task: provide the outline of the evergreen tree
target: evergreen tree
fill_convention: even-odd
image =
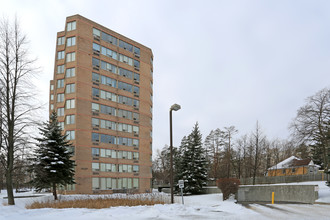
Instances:
[[[73,153],[68,150],[72,148],[72,144],[67,141],[65,135],[62,135],[62,131],[58,125],[57,117],[56,113],[52,112],[50,119],[47,123],[44,123],[42,128],[39,128],[41,136],[43,137],[35,139],[39,142],[35,151],[35,162],[33,166],[34,178],[32,182],[38,191],[39,190],[47,188],[52,188],[55,201],[57,197],[56,187],[59,185],[74,184],[74,161],[70,159]]]
[[[191,133],[188,137],[184,142],[183,153],[180,167],[181,173],[179,174],[185,182],[184,192],[191,194],[197,194],[201,193],[203,186],[206,186],[207,176],[207,162],[205,156],[205,151],[202,144],[202,136],[199,130],[198,123],[196,123]]]
[[[175,170],[174,177],[174,183],[178,183],[178,180],[182,180],[183,178],[184,165],[182,160],[184,153],[188,148],[188,138],[185,136],[184,136],[181,142],[181,144],[179,148],[173,148],[175,152],[174,161],[174,168],[175,166],[174,172]],[[180,191],[178,187],[178,185],[174,184],[176,191]]]

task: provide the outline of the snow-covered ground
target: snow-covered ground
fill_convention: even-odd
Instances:
[[[245,206],[235,203],[234,199],[222,201],[222,194],[213,194],[194,196],[188,196],[184,197],[184,205],[181,204],[181,197],[176,197],[176,203],[172,204],[148,206],[124,207],[111,207],[107,209],[39,209],[31,210],[25,209],[25,205],[37,200],[43,200],[52,199],[51,194],[45,194],[41,197],[27,198],[15,198],[16,206],[8,206],[4,205],[7,200],[3,198],[7,196],[3,189],[0,194],[0,220],[64,220],[68,219],[73,220],[104,220],[109,219],[113,220],[130,219],[134,220],[147,219],[159,219],[163,220],[182,219],[255,219],[286,219],[330,219],[330,214],[329,210],[330,206],[330,196],[330,188],[326,186],[324,182],[305,182],[300,184],[308,184],[319,185],[319,198],[316,204],[312,205],[296,204],[280,204],[270,205],[272,204],[263,205],[253,204]],[[18,196],[31,195],[31,192],[15,194]]]

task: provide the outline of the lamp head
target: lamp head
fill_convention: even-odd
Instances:
[[[181,109],[181,106],[178,104],[173,104],[170,109],[171,110],[177,111]]]

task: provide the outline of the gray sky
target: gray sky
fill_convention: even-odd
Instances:
[[[64,30],[65,18],[70,15],[79,14],[126,36],[151,48],[154,55],[154,83],[153,136],[154,156],[157,150],[169,143],[169,107],[176,102],[182,106],[181,110],[173,113],[174,145],[178,146],[183,136],[190,133],[197,120],[204,138],[213,129],[234,125],[239,131],[238,136],[251,132],[258,120],[265,134],[270,138],[286,138],[289,134],[288,125],[295,116],[297,111],[304,103],[305,98],[330,85],[330,2],[325,0],[306,1],[302,0],[270,0],[266,1],[246,0],[209,1],[147,0],[140,1],[136,0],[117,1],[107,0],[33,0],[0,0],[0,14],[12,18],[16,14],[20,20],[23,30],[29,37],[32,54],[38,57],[42,71],[38,85],[40,92],[40,98],[44,103],[48,102],[48,93],[49,81],[53,75],[55,54],[56,32]]]

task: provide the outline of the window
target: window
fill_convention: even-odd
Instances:
[[[105,99],[115,102],[117,101],[117,95],[113,93],[102,90],[100,90],[100,97],[103,99]]]
[[[133,168],[133,172],[139,172],[139,166],[138,165],[134,165]]]
[[[118,84],[118,88],[122,90],[129,91],[127,92],[132,92],[132,85],[122,82],[119,81]]]
[[[59,37],[58,36],[57,45],[63,45],[65,41],[65,37]]]
[[[126,56],[122,54],[119,54],[119,61],[127,64],[131,66],[133,66],[133,59]]]
[[[283,169],[282,172],[282,174],[286,174],[286,169]]]
[[[76,43],[76,37],[69,37],[71,38],[67,38],[67,47],[74,46]]]
[[[135,134],[139,134],[139,127],[135,126],[133,126],[133,133]]]
[[[64,100],[64,93],[59,93],[61,94],[57,94],[57,102],[63,102]]]
[[[75,124],[75,115],[67,115],[66,118],[66,124]]]
[[[112,189],[112,178],[106,178],[106,188],[108,189]]]
[[[66,62],[71,62],[75,61],[75,52],[71,52],[73,53],[68,53],[66,57]]]
[[[92,148],[92,156],[99,157],[100,153],[99,152],[99,148]]]
[[[50,89],[51,91],[54,90],[54,85],[50,85]]]
[[[59,79],[61,80],[57,80],[57,88],[63,88],[64,86],[64,79]]]
[[[113,79],[109,77],[103,76],[101,76],[101,82],[102,84],[110,86],[116,88],[117,86],[117,80]]]
[[[115,52],[105,47],[101,47],[101,53],[106,56],[110,57],[116,60],[117,60],[117,52]],[[95,50],[94,48],[94,44],[93,47],[94,51]]]
[[[135,107],[139,107],[139,101],[134,99],[133,100],[133,106]]]
[[[92,118],[92,126],[95,127],[99,127],[99,119],[95,118]]]
[[[68,22],[67,25],[67,31],[71,31],[76,29],[76,21],[72,21],[74,22]]]
[[[58,126],[59,126],[61,130],[64,130],[64,122],[58,122]]]
[[[57,68],[57,74],[61,74],[64,73],[64,65],[58,65]]]
[[[140,66],[140,62],[136,60],[134,60],[134,67],[138,68],[139,70]]]
[[[99,142],[99,134],[97,133],[92,133],[92,141],[95,142]]]
[[[132,126],[127,124],[118,123],[118,127],[117,130],[120,131],[132,133]]]
[[[101,61],[101,69],[117,74],[117,68],[116,66],[111,64],[104,61]]]
[[[92,60],[92,65],[96,67],[99,67],[100,65],[100,60],[96,58],[93,57]]]
[[[137,95],[139,95],[139,87],[133,86],[133,93]]]
[[[133,145],[134,147],[138,147],[139,145],[139,140],[137,139],[133,139]]]
[[[134,80],[138,82],[140,81],[140,75],[136,73],[134,73]]]
[[[100,30],[93,28],[93,35],[99,37],[101,36],[101,34]]]
[[[51,110],[55,109],[54,108],[54,104],[51,104],[50,107]]]
[[[98,163],[92,163],[92,171],[100,171],[100,164]]]
[[[100,75],[98,74],[93,72],[92,75],[92,80],[96,82],[100,82]]]
[[[75,138],[75,131],[71,130],[72,131],[66,131],[66,136],[67,134],[66,139],[69,140],[74,140]]]
[[[65,53],[64,51],[58,51],[57,54],[57,60],[59,60],[64,59]]]
[[[100,134],[100,142],[105,143],[116,144],[116,137],[114,136],[102,134]]]
[[[116,108],[111,107],[109,106],[101,105],[101,107],[100,112],[106,114],[110,115],[114,115],[115,117],[116,113]]]
[[[66,69],[66,78],[74,77],[75,75],[75,68],[68,68],[70,69]]]
[[[107,149],[100,149],[100,156],[102,157],[106,157],[106,153]],[[111,171],[111,168],[110,169]]]
[[[140,55],[140,48],[134,47],[134,54]]]
[[[107,129],[116,130],[116,123],[111,121],[105,120],[100,120],[100,127],[103,128]]]
[[[66,100],[66,109],[71,109],[75,108],[75,99],[68,99],[70,100]]]
[[[92,95],[96,97],[99,97],[99,89],[96,88],[92,88]]]
[[[100,108],[99,109],[99,104],[95,103],[92,103],[92,111],[95,112],[99,112]]]
[[[120,75],[127,78],[132,79],[132,77],[133,73],[131,71],[121,68],[119,68],[119,75]]]
[[[134,160],[138,160],[139,158],[139,153],[137,152],[133,152],[133,158]]]
[[[75,84],[74,83],[72,84],[67,84],[66,87],[66,93],[74,93],[75,91]]]
[[[139,186],[139,179],[137,178],[133,178],[133,188],[138,188]]]
[[[292,173],[295,173],[296,172],[295,168],[292,168]]]
[[[103,32],[102,33],[102,40],[106,41],[112,44],[117,45],[117,38]]]
[[[94,190],[98,190],[99,188],[99,178],[92,178],[92,189]]]
[[[100,45],[95,43],[93,43],[93,50],[99,52],[100,52]]]
[[[120,47],[131,52],[133,52],[133,46],[132,45],[121,40],[119,40],[119,47]]]
[[[63,116],[64,116],[64,108],[58,108],[57,111],[57,116],[60,116],[58,117]]]
[[[139,114],[137,113],[133,113],[133,120],[134,120],[138,121],[139,119]]]
[[[54,95],[52,93],[50,96],[50,100],[54,100]]]

